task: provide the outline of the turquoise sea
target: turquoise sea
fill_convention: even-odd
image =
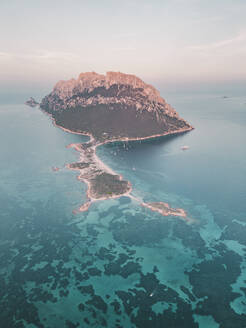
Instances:
[[[131,182],[133,186],[133,194],[147,201],[167,201],[173,208],[182,207],[195,222],[189,225],[177,217],[165,217],[140,206],[126,197],[93,203],[88,212],[76,214],[71,213],[86,200],[86,186],[76,179],[76,172],[65,169],[65,164],[75,162],[79,154],[65,146],[71,143],[85,142],[88,138],[67,133],[53,126],[49,117],[37,109],[18,104],[0,104],[0,209],[0,327],[7,328],[76,328],[92,327],[131,328],[246,328],[246,96],[232,96],[224,99],[222,94],[178,94],[164,95],[177,111],[196,128],[191,133],[142,142],[109,144],[98,149],[97,153],[103,161]],[[190,147],[185,152],[180,148],[185,145]],[[59,167],[60,171],[53,171],[53,167]]]

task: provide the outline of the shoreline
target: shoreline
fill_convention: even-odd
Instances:
[[[195,220],[188,217],[187,213],[183,208],[177,209],[171,208],[168,203],[160,202],[147,203],[136,197],[131,194],[132,190],[132,186],[130,182],[126,180],[127,184],[128,190],[123,193],[117,194],[111,194],[107,196],[94,197],[92,191],[92,184],[89,178],[83,177],[83,169],[76,167],[70,167],[74,164],[67,164],[66,167],[71,170],[79,171],[79,175],[77,177],[78,181],[83,181],[87,186],[87,190],[86,195],[88,200],[77,209],[73,210],[73,213],[76,214],[80,212],[84,212],[88,210],[92,203],[103,200],[111,199],[115,199],[123,196],[128,197],[132,200],[138,202],[142,206],[160,214],[165,217],[170,216],[178,217],[184,221],[189,224],[195,222]],[[194,129],[193,126],[159,134],[152,135],[147,137],[131,138],[126,137],[124,138],[118,138],[107,140],[103,142],[96,141],[92,134],[85,132],[79,132],[70,130],[61,126],[57,124],[54,117],[39,106],[40,110],[52,118],[52,124],[57,127],[68,133],[71,133],[79,135],[88,136],[89,140],[86,142],[78,144],[77,143],[68,145],[67,148],[73,148],[80,153],[79,161],[82,162],[85,154],[82,149],[80,145],[91,145],[87,147],[93,151],[91,157],[94,161],[93,162],[97,168],[101,169],[101,172],[105,172],[110,175],[119,177],[119,181],[124,181],[122,175],[118,174],[105,164],[100,159],[96,154],[97,147],[110,143],[118,142],[141,141],[172,135],[182,134],[183,133],[188,132]]]
[[[132,184],[128,181],[130,188],[127,192],[117,195],[111,195],[107,197],[100,197],[96,198],[92,196],[91,189],[91,184],[89,180],[82,177],[81,176],[81,170],[78,168],[73,168],[69,166],[72,164],[67,164],[66,167],[71,170],[75,170],[80,172],[80,173],[77,177],[78,181],[83,181],[87,186],[87,191],[86,193],[87,197],[87,201],[83,204],[77,209],[72,212],[75,214],[87,211],[92,203],[99,201],[110,199],[116,199],[123,196],[128,197],[132,200],[140,204],[141,206],[158,213],[165,217],[170,216],[178,217],[187,223],[190,224],[195,222],[195,220],[189,217],[187,213],[184,209],[180,208],[172,208],[168,203],[162,202],[153,202],[149,203],[145,202],[141,199],[131,194],[132,190]],[[120,179],[123,179],[123,176],[118,174],[102,162],[96,155],[94,155],[98,160],[98,161],[102,163],[104,167],[109,169],[113,174],[120,177]],[[73,148],[81,154],[78,144],[71,144],[66,147],[69,148]]]
[[[132,191],[132,187],[131,182],[127,181],[129,189],[125,192],[120,194],[115,194],[106,196],[96,197],[93,194],[91,190],[92,189],[92,185],[89,178],[86,179],[83,175],[83,170],[75,167],[75,168],[71,167],[72,164],[67,164],[66,167],[71,170],[74,170],[79,171],[79,176],[78,174],[77,178],[79,181],[83,181],[87,186],[87,191],[86,193],[88,201],[82,205],[79,209],[80,212],[88,210],[89,206],[94,202],[102,200],[113,199],[118,198],[124,196],[129,196]],[[94,163],[96,163],[100,169],[104,172],[111,174],[111,175],[119,177],[119,181],[123,181],[123,176],[115,172],[109,167],[100,160],[96,154],[96,149],[98,145],[93,145],[92,148],[94,150],[93,155]],[[82,151],[80,148],[79,144],[71,144],[66,147],[69,148],[73,148],[77,151],[78,151],[80,155],[79,159],[80,161],[84,159]],[[90,141],[86,142],[90,144]]]
[[[98,142],[97,140],[96,145],[99,146],[104,145],[109,143],[120,142],[137,141],[141,141],[158,138],[171,135],[176,135],[184,133],[191,131],[195,129],[192,125],[189,124],[189,127],[176,130],[168,132],[166,132],[145,137],[140,137],[130,138],[126,137],[113,139],[106,140],[103,142]],[[39,109],[51,118],[53,124],[57,127],[68,133],[69,133],[86,136],[90,137],[90,142],[94,142],[96,140],[95,139],[91,133],[80,131],[81,132],[71,130],[60,125],[56,123],[55,118],[49,113],[43,109],[42,109],[39,104]],[[186,121],[185,122],[188,124]]]

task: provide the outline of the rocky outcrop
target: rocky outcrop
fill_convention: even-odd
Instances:
[[[24,103],[27,105],[31,107],[35,107],[40,104],[32,97],[31,97]]]
[[[76,132],[83,132],[91,134],[97,139],[115,139],[128,138],[130,139],[143,138],[157,134],[165,134],[176,131],[186,131],[193,128],[186,121],[179,117],[178,113],[168,104],[165,101],[154,87],[145,83],[140,79],[133,75],[116,72],[107,72],[105,76],[94,72],[80,74],[77,80],[73,79],[66,81],[59,81],[55,86],[52,92],[41,101],[41,108],[52,114],[57,124]]]
[[[133,89],[140,89],[145,97],[152,101],[159,103],[165,104],[164,98],[161,98],[159,92],[153,87],[145,83],[140,79],[134,75],[119,73],[121,72],[107,72],[106,75],[101,75],[94,72],[88,72],[86,73],[81,73],[77,80],[73,79],[66,81],[60,81],[56,84],[54,88],[53,93],[57,95],[63,99],[67,99],[71,97],[76,94],[80,94],[86,92],[90,93],[92,91],[97,88],[102,87],[108,90],[111,86],[115,85],[119,85],[123,86],[125,85],[129,86]],[[119,89],[117,94],[116,91],[115,96],[121,93]]]

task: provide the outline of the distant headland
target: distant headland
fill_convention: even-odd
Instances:
[[[142,140],[187,132],[193,129],[191,125],[179,116],[177,112],[163,99],[154,87],[145,83],[136,76],[117,72],[108,72],[104,75],[93,72],[79,74],[79,78],[58,82],[51,93],[42,99],[39,107],[51,116],[54,124],[68,132],[90,136],[90,141],[83,144],[73,144],[69,147],[74,147],[80,154],[80,162],[66,165],[71,169],[80,171],[79,178],[88,184],[87,196],[89,200],[80,207],[80,211],[87,210],[92,202],[100,199],[115,198],[125,195],[140,202],[144,206],[165,216],[171,215],[181,217],[189,221],[184,209],[173,209],[166,203],[159,202],[145,203],[131,195],[131,184],[104,164],[96,155],[96,148],[100,145],[111,142],[120,141],[127,142],[133,140]],[[31,106],[37,102],[31,97],[26,103]]]

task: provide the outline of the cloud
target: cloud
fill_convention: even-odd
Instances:
[[[224,18],[221,16],[211,16],[207,17],[207,16],[205,17],[198,17],[197,19],[197,17],[190,20],[190,22],[192,25],[195,24],[205,24],[203,23],[207,24],[211,24],[215,23],[217,24],[223,21]]]
[[[245,49],[246,43],[246,32],[242,32],[233,38],[222,40],[208,44],[202,45],[195,45],[186,47],[186,50],[190,50],[203,53],[208,53],[213,52],[219,50],[224,50],[226,47],[228,51],[228,48],[232,50]]]
[[[14,55],[12,53],[4,52],[0,52],[0,57],[9,58],[14,58]]]
[[[123,47],[117,47],[112,49],[112,51],[117,52],[129,52],[136,51],[137,48],[135,47],[130,46],[127,46]]]
[[[84,59],[77,54],[68,52],[61,52],[44,50],[43,50],[26,53],[0,52],[0,65],[1,75],[0,82],[7,83],[7,81],[11,81],[11,83],[22,83],[26,81],[54,81],[58,79],[62,76],[69,78],[72,72],[77,72],[78,68],[84,67],[83,63]]]
[[[3,57],[3,59],[16,60],[29,60],[45,62],[50,61],[58,61],[56,60],[63,61],[72,61],[77,60],[81,57],[80,56],[76,54],[68,52],[57,52],[45,50],[41,50],[36,52],[30,53],[18,53],[4,52],[0,52],[0,58]]]
[[[136,33],[130,32],[127,33],[127,32],[123,33],[120,33],[115,36],[115,37],[121,39],[130,38],[134,38],[138,35]]]
[[[32,57],[37,59],[44,60],[64,60],[68,61],[78,59],[80,58],[80,56],[74,53],[66,52],[62,52],[44,51],[40,51],[40,53],[38,54],[33,54]]]

